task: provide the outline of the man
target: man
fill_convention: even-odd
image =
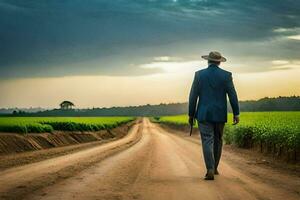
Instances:
[[[231,73],[220,68],[219,66],[221,62],[225,62],[227,60],[218,52],[210,52],[209,54],[201,57],[208,61],[208,67],[205,69],[197,71],[195,74],[194,80],[191,89],[189,99],[189,122],[192,126],[194,123],[194,119],[197,119],[201,136],[203,152],[207,172],[204,179],[207,180],[214,180],[214,175],[218,175],[219,173],[217,168],[220,160],[222,149],[222,138],[224,126],[227,121],[227,94],[233,111],[233,123],[235,124],[239,123],[239,108],[237,95],[234,86]]]

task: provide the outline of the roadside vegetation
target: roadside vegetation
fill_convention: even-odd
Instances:
[[[248,148],[256,147],[263,151],[267,151],[279,155],[288,152],[296,159],[299,157],[300,143],[300,112],[243,112],[241,115],[241,121],[238,125],[232,126],[232,114],[229,114],[228,118],[228,122],[225,128],[223,140],[228,144],[233,144],[239,147]],[[171,124],[181,126],[183,125],[188,126],[188,117],[185,115],[179,115],[177,116],[166,116],[153,118],[156,122]]]
[[[53,132],[54,130],[61,131],[96,131],[114,128],[135,119],[132,117],[0,117],[0,132],[27,133],[36,133]]]

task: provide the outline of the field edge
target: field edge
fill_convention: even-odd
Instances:
[[[52,133],[41,133],[37,134],[33,133],[29,134],[9,133],[0,133],[0,156],[3,156],[18,153],[24,152],[41,150],[67,146],[100,141],[106,141],[118,139],[123,137],[127,134],[129,130],[138,120],[137,118],[136,120],[126,123],[114,128],[91,132],[93,131],[85,131],[55,131]]]

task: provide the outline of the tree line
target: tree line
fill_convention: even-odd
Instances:
[[[13,114],[6,114],[6,116],[34,116],[38,117],[49,116],[152,116],[173,115],[186,114],[188,109],[188,103],[178,103],[162,104],[164,103],[157,105],[143,105],[139,106],[117,107],[103,108],[81,109],[73,109],[67,110],[61,109],[57,109],[41,111],[30,113],[22,111],[11,113]],[[273,111],[300,111],[300,96],[292,96],[288,97],[264,98],[258,100],[254,100],[240,101],[240,110],[243,112]],[[231,112],[231,108],[228,104],[228,111]]]

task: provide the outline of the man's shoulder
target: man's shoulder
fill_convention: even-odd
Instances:
[[[203,68],[205,69],[201,69],[195,72],[196,75],[199,75],[207,71],[207,68]]]
[[[195,72],[195,77],[197,77],[197,79],[201,79],[201,77],[211,76],[211,70],[207,69],[209,68],[203,68],[205,69],[201,69]],[[226,79],[227,80],[231,79],[232,75],[232,72],[225,70],[219,67],[217,68],[217,72],[219,75],[219,77],[222,77]]]
[[[221,68],[218,68],[219,72],[223,73],[224,75],[231,76],[232,74],[232,72],[230,72]],[[195,72],[196,75],[204,74],[204,73],[208,72],[208,68],[203,68],[205,69],[201,69]]]
[[[221,68],[219,68],[221,72],[222,72],[227,75],[232,75],[232,72],[225,70]]]
[[[195,74],[199,74],[206,70],[207,69],[201,69],[197,71],[196,70]]]

